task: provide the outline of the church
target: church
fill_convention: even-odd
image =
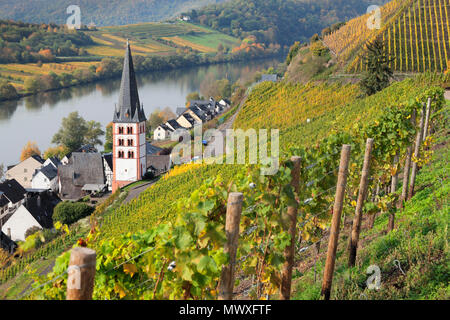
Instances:
[[[141,180],[147,172],[147,154],[146,131],[146,118],[143,106],[140,102],[132,56],[129,42],[127,41],[118,103],[115,107],[113,118],[113,171],[112,192],[133,182]]]

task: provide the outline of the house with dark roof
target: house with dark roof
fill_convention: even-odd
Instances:
[[[70,152],[66,155],[65,155],[61,161],[61,164],[66,165],[69,163],[70,158],[71,158],[73,153],[98,153],[98,150],[93,146],[89,144],[88,144],[81,147],[73,152]]]
[[[102,154],[103,159],[104,171],[106,182],[109,191],[112,191],[113,170],[113,157],[112,153]]]
[[[165,140],[170,138],[170,135],[176,130],[174,130],[165,124],[160,124],[154,131],[153,136],[153,140]]]
[[[32,178],[36,170],[38,170],[42,168],[45,161],[38,155],[34,155],[23,161],[11,168],[6,172],[6,179],[14,179],[24,187],[22,188],[31,188]]]
[[[147,163],[148,171],[152,172],[155,177],[165,173],[169,171],[171,167],[172,163],[171,162],[171,156],[169,155],[148,155],[147,158]]]
[[[199,123],[203,123],[207,121],[207,117],[203,111],[196,105],[194,105],[186,112],[191,115],[194,120]]]
[[[58,173],[59,193],[62,199],[67,199],[76,200],[86,195],[86,193],[82,190],[85,185],[94,185],[107,187],[104,170],[103,159],[100,153],[72,153],[68,165],[58,166]]]
[[[51,190],[57,192],[58,192],[58,188],[57,167],[55,168],[53,163],[50,162],[49,164],[40,169],[36,171],[32,179],[32,189],[38,189]]]
[[[267,82],[265,81],[272,82],[276,82],[278,81],[278,77],[277,74],[263,74],[261,78],[260,82]]]
[[[6,251],[10,254],[13,254],[16,249],[18,246],[15,242],[10,239],[6,234],[1,231],[0,232],[0,248],[1,248]]]
[[[32,195],[27,195],[24,202],[11,216],[2,227],[3,232],[11,235],[11,240],[16,241],[24,241],[26,232],[29,229],[36,226],[42,229],[49,229],[53,228],[53,222],[52,217],[54,209],[59,202],[62,200],[56,196],[56,194],[50,191],[45,191]]]
[[[184,129],[176,120],[172,119],[170,120],[168,120],[165,124],[166,126],[170,128],[174,131],[176,131],[178,129]]]
[[[147,143],[147,148],[146,146],[147,151],[147,155],[158,155],[163,149],[153,145],[148,142]]]
[[[195,123],[195,121],[193,117],[188,113],[183,113],[185,114],[180,115],[176,120],[180,126],[186,129],[190,129],[194,127]]]
[[[26,191],[16,180],[12,179],[13,180],[7,180],[0,184],[0,222],[4,222],[15,210],[21,206],[25,199]]]
[[[62,164],[60,160],[58,158],[54,156],[55,157],[51,157],[46,160],[43,165],[44,167],[50,164],[56,169],[58,168],[58,166]]]

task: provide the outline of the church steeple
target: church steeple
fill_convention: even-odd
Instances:
[[[119,98],[119,102],[115,109],[113,120],[114,123],[137,123],[146,121],[144,110],[140,103],[138,92],[136,79],[131,51],[128,39],[127,42],[124,60],[123,70],[121,82]]]

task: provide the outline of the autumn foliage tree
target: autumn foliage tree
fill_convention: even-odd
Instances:
[[[29,141],[24,147],[21,154],[20,160],[23,161],[34,155],[40,155],[41,153],[36,143],[34,142]]]

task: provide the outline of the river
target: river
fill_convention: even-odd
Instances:
[[[18,163],[22,149],[28,141],[36,142],[42,153],[52,145],[51,141],[54,134],[59,130],[63,118],[72,112],[77,111],[85,120],[94,120],[100,122],[104,129],[107,124],[112,121],[114,106],[118,99],[120,83],[120,79],[114,79],[86,85],[25,97],[16,101],[0,102],[0,163],[6,166]],[[137,77],[140,99],[147,115],[158,108],[170,107],[175,113],[176,108],[184,106],[186,97],[191,92],[200,91],[202,82],[206,82],[226,78],[233,82],[239,79],[250,80],[253,73],[276,65],[282,61],[281,57],[277,58],[239,63],[232,63],[181,69],[162,72],[148,73]],[[101,145],[98,150],[104,150]]]

